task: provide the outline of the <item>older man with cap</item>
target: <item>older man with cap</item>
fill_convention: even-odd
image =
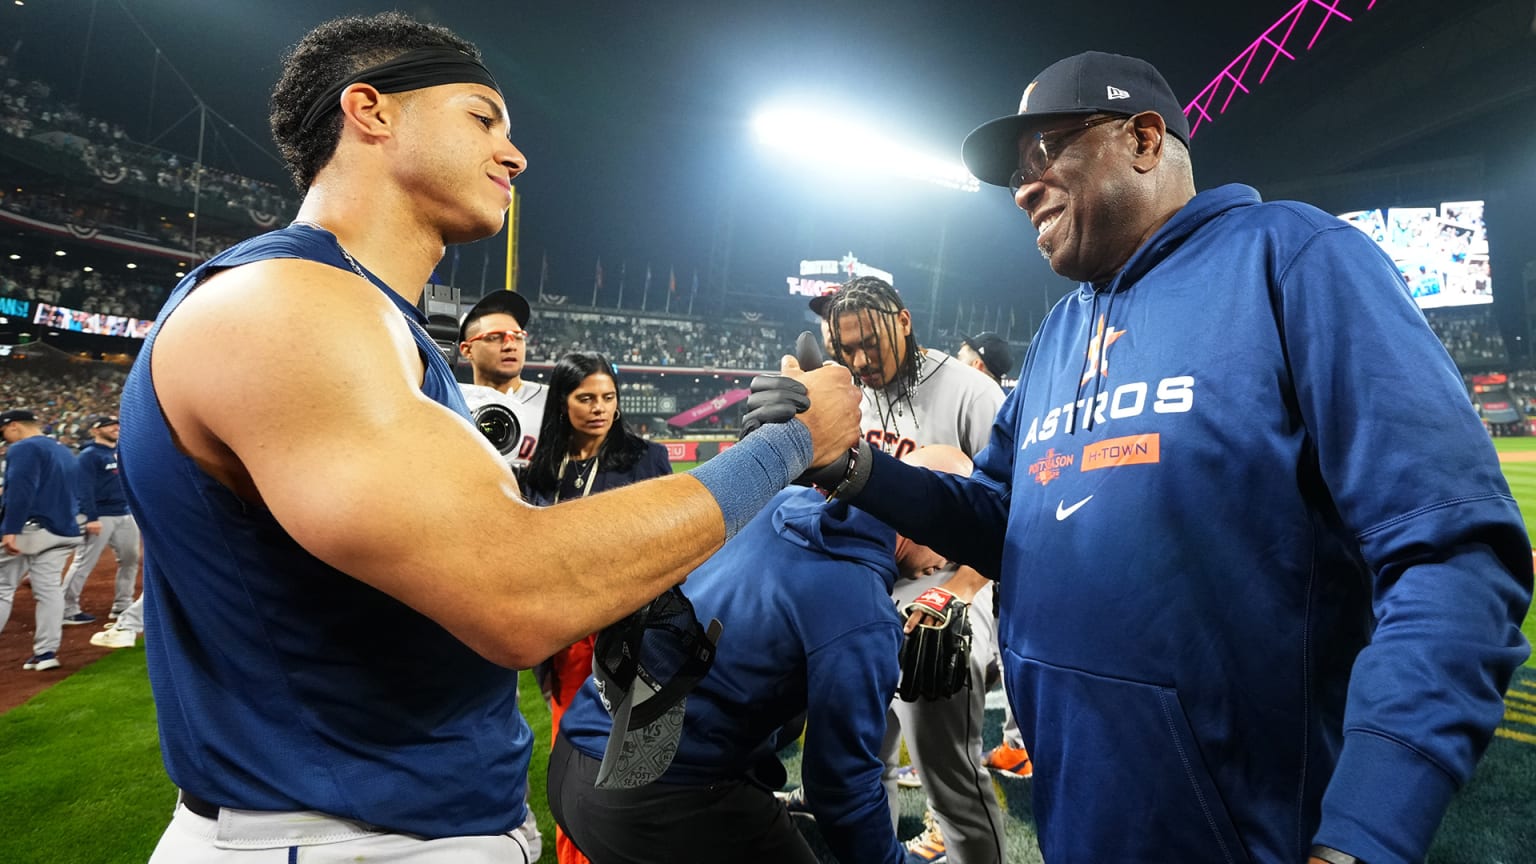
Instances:
[[[1467,401],[1461,377],[1411,299],[1392,261],[1362,232],[1304,203],[1262,202],[1254,189],[1234,184],[1196,193],[1181,106],[1160,74],[1143,60],[1091,51],[1051,64],[1027,88],[1017,113],[982,125],[967,138],[962,155],[979,179],[1008,188],[1037,231],[1034,242],[1056,272],[1082,282],[1047,314],[971,477],[927,476],[874,453],[868,481],[854,501],[910,536],[1000,579],[1000,631],[1006,689],[1034,760],[1033,811],[1047,862],[1214,861],[1268,864],[1422,862],[1452,794],[1467,781],[1503,714],[1502,694],[1530,649],[1520,629],[1532,592],[1531,545],[1487,434]]]
[[[63,595],[61,577],[72,550],[80,545],[81,530],[77,521],[76,464],[67,447],[44,434],[37,416],[27,409],[0,411],[0,435],[7,447],[0,515],[0,630],[9,621],[15,590],[24,576],[30,575],[36,614],[33,654],[23,665],[23,670],[44,671],[60,667],[57,653],[62,639]]]
[[[130,512],[119,475],[117,444],[120,426],[116,416],[98,415],[87,420],[86,430],[91,439],[76,457],[79,503],[85,519],[84,532],[85,540],[64,578],[64,622],[66,626],[92,623],[97,619],[80,607],[81,596],[89,575],[108,546],[114,551],[117,563],[114,596],[109,617],[115,620],[133,603],[141,548],[140,532]]]
[[[473,383],[460,386],[471,410],[475,411],[488,402],[505,405],[517,420],[519,428],[518,440],[505,455],[513,469],[526,468],[536,445],[548,389],[543,383],[524,381],[521,376],[526,360],[528,328],[531,321],[531,307],[522,295],[511,291],[494,291],[481,298],[465,315],[460,325],[459,352],[469,362]]]

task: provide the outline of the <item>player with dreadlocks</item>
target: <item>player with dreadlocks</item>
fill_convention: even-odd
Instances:
[[[911,314],[893,287],[882,279],[865,276],[851,280],[834,293],[813,299],[810,306],[826,321],[831,357],[855,373],[864,393],[862,427],[870,444],[899,458],[919,446],[942,444],[956,446],[972,457],[986,445],[992,423],[1003,397],[996,383],[941,351],[921,348],[913,331]]]
[[[928,445],[952,445],[973,458],[989,441],[991,425],[1005,397],[999,385],[987,375],[936,349],[921,347],[913,331],[911,313],[889,282],[867,275],[849,280],[837,292],[812,299],[810,307],[823,318],[823,333],[830,355],[856,375],[863,393],[861,430],[870,445],[898,457]],[[907,843],[908,862],[948,861],[957,864],[1000,864],[1004,859],[1001,815],[987,771],[980,765],[982,717],[990,667],[995,666],[996,646],[991,583],[968,566],[898,583],[892,594],[901,609],[930,587],[940,587],[967,604],[973,633],[970,690],[942,700],[895,701],[885,749],[889,774],[895,775],[898,734],[904,735],[932,810],[925,833]]]

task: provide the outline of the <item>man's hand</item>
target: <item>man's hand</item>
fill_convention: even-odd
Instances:
[[[21,555],[20,550],[16,543],[16,539],[17,535],[12,534],[0,536],[0,547],[7,553],[11,555]]]
[[[84,524],[83,529],[85,534],[93,536],[98,535],[102,529],[102,523],[99,521],[89,521]]]
[[[974,601],[975,595],[991,581],[969,566],[960,565],[948,580],[937,587],[949,593],[956,599],[968,605]],[[903,631],[908,635],[920,625],[942,626],[943,622],[941,618],[926,606],[915,604],[909,608]]]
[[[798,415],[811,432],[814,448],[812,467],[819,467],[837,460],[845,460],[848,452],[860,439],[860,392],[853,384],[849,370],[835,364],[829,364],[815,370],[802,371],[795,357],[786,355],[781,362],[781,374],[800,382],[806,389],[811,406]]]

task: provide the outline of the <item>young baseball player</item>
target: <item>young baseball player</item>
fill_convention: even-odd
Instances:
[[[996,381],[937,349],[921,347],[913,330],[911,313],[891,285],[876,277],[858,277],[834,293],[813,299],[810,307],[823,316],[833,358],[853,372],[861,386],[861,428],[871,447],[899,458],[925,445],[950,445],[973,457],[987,444],[993,420],[1005,398]],[[1002,816],[987,772],[979,765],[988,668],[997,658],[991,584],[968,567],[901,582],[892,594],[903,607],[929,588],[940,587],[968,603],[973,632],[970,689],[949,699],[893,702],[892,708],[934,815],[926,832],[908,843],[908,853],[913,861],[949,860],[961,864],[1001,864],[1003,859]],[[885,755],[893,773],[898,753],[893,735]]]

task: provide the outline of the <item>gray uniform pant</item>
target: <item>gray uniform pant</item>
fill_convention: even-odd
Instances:
[[[143,599],[142,594],[120,613],[114,626],[119,629],[130,630],[139,633],[144,632]]]
[[[75,538],[58,538],[70,541],[33,554],[9,555],[0,550],[0,631],[5,628],[11,613],[15,592],[24,576],[30,575],[35,603],[34,655],[58,651],[62,636],[63,600],[62,575],[70,555],[79,545]]]
[[[98,517],[102,528],[98,534],[85,536],[85,541],[64,579],[64,616],[72,616],[81,613],[80,598],[89,575],[108,546],[113,549],[117,562],[114,599],[110,611],[121,614],[133,601],[140,557],[141,541],[140,531],[131,515]]]
[[[992,606],[992,586],[988,586],[977,594],[967,613],[972,627],[971,678],[970,688],[944,700],[892,701],[892,712],[902,734],[898,737],[888,733],[885,757],[888,768],[899,759],[899,750],[890,743],[903,737],[945,841],[948,860],[952,864],[1004,864],[1003,818],[989,772],[981,766],[982,734],[989,666],[996,661],[997,639]],[[893,593],[900,609],[936,580],[922,579],[899,583]]]

